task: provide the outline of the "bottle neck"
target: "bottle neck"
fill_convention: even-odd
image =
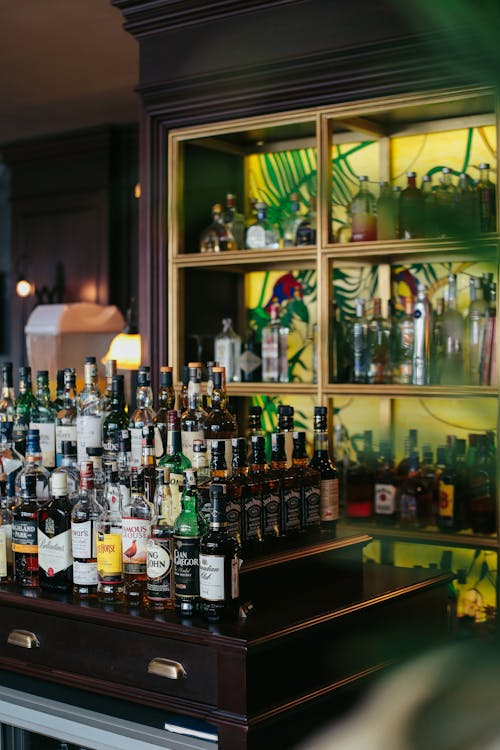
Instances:
[[[167,432],[167,450],[166,448],[167,455],[173,455],[181,452],[181,434],[180,430],[176,429],[168,429]]]
[[[313,439],[314,449],[314,453],[328,453],[329,446],[328,445],[328,435],[326,431],[320,430],[315,430]]]
[[[139,386],[136,391],[136,401],[137,409],[142,409],[151,408],[153,398],[152,393],[150,386]]]

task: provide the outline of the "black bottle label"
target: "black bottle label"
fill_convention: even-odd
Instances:
[[[287,532],[299,530],[301,527],[301,513],[300,490],[296,488],[285,489],[283,493],[283,532]]]
[[[200,537],[174,537],[174,572],[175,594],[176,598],[190,598],[199,597],[200,590],[199,571],[199,557]]]
[[[246,498],[244,508],[244,539],[248,541],[261,539],[262,535],[262,498],[259,496],[250,496]]]
[[[263,515],[263,532],[265,536],[278,534],[280,525],[279,522],[279,518],[280,498],[278,488],[275,489],[270,489],[264,492],[262,497]]]
[[[12,526],[12,550],[15,552],[36,553],[38,550],[38,527],[37,520],[21,519],[14,519]]]
[[[308,527],[318,525],[320,522],[320,495],[319,486],[315,485],[305,485],[303,489],[304,526]]]

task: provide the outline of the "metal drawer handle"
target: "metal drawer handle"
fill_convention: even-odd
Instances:
[[[162,677],[175,680],[183,679],[187,677],[187,673],[182,664],[175,661],[163,658],[154,658],[149,662],[147,671],[151,674],[155,674]]]
[[[36,635],[32,632],[19,629],[13,629],[9,634],[7,640],[8,644],[28,649],[40,647],[40,643]]]

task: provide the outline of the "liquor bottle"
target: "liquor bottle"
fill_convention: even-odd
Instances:
[[[262,419],[262,407],[258,405],[251,405],[248,410],[247,433],[249,444],[253,435],[263,436]],[[251,444],[250,446],[249,445],[251,451]]]
[[[105,480],[103,494],[103,509],[108,509],[113,508],[123,514],[128,512],[128,507],[124,510],[122,503],[122,498],[119,480],[118,465],[116,461],[113,461],[106,464],[105,473]]]
[[[407,385],[412,383],[414,345],[415,329],[414,306],[412,297],[404,297],[404,316],[396,322],[397,350],[397,361],[396,370],[394,376],[394,382],[400,384]]]
[[[309,199],[309,209],[306,215],[302,217],[302,220],[297,229],[295,241],[297,246],[311,246],[316,245],[317,237],[317,224],[316,201],[316,195],[311,195]]]
[[[481,384],[481,369],[488,316],[488,304],[484,298],[483,288],[480,279],[476,277],[471,277],[472,286],[471,291],[472,292],[468,311],[466,331],[466,336],[468,355],[465,359],[467,366],[467,382],[473,385],[477,385]]]
[[[130,498],[130,433],[128,429],[121,430],[119,440],[119,448],[117,464],[118,464],[118,480],[120,491],[122,506],[123,511],[128,507]]]
[[[430,361],[430,382],[433,384],[439,384],[441,381],[441,367],[444,355],[444,347],[442,325],[444,310],[444,297],[437,298],[435,313],[433,319],[431,338]]]
[[[31,367],[20,367],[19,371],[18,394],[14,406],[14,418],[13,437],[16,450],[24,456],[26,451],[26,434],[29,428],[31,417],[31,412],[35,402],[35,397],[32,391]]]
[[[241,547],[243,535],[243,527],[246,523],[245,535],[250,542],[261,540],[262,536],[261,513],[262,509],[261,502],[253,503],[252,499],[248,498],[248,484],[247,480],[248,470],[246,457],[247,451],[247,442],[245,438],[232,438],[232,472],[226,483],[226,515],[229,535],[235,539]]]
[[[189,365],[188,408],[182,413],[181,420],[181,438],[182,452],[191,464],[193,454],[193,441],[196,439],[204,439],[204,427],[207,415],[202,406],[201,399],[201,363],[190,362]]]
[[[42,455],[40,445],[40,438],[38,429],[28,429],[26,440],[26,453],[24,466],[20,470],[17,475],[15,481],[16,494],[19,495],[21,490],[23,477],[27,475],[32,475],[35,477],[36,497],[40,503],[47,502],[48,498],[49,471],[42,465]]]
[[[417,298],[414,305],[414,334],[413,357],[412,380],[412,385],[426,385],[430,384],[430,378],[431,370],[430,361],[432,334],[432,307],[426,293],[426,287],[419,283],[417,291]]]
[[[390,339],[390,322],[383,318],[381,307],[381,299],[376,296],[373,300],[373,312],[372,319],[369,321],[367,335],[367,345],[368,349],[367,358],[367,378],[369,383],[380,384],[388,383],[392,382]]]
[[[24,457],[15,449],[12,436],[13,432],[13,423],[8,421],[4,422],[0,421],[0,459],[2,470],[6,484],[6,496],[10,507],[16,504],[16,478],[24,463]]]
[[[461,173],[459,176],[458,190],[457,233],[463,237],[474,236],[480,232],[480,216],[479,195],[475,187],[471,178],[465,173]]]
[[[237,618],[239,607],[239,546],[228,530],[224,497],[222,487],[215,485],[210,489],[211,515],[209,529],[201,538],[199,548],[200,606],[202,615],[208,620],[217,622],[222,621],[233,620]]]
[[[13,423],[15,414],[15,397],[13,385],[13,366],[11,362],[4,362],[1,366],[1,383],[0,416],[0,422],[8,422]]]
[[[240,358],[241,380],[244,382],[260,382],[262,379],[262,358],[261,345],[258,339],[257,329],[252,325],[249,324],[243,344],[242,352]]]
[[[222,331],[216,335],[214,343],[214,357],[221,367],[225,368],[227,382],[239,382],[241,378],[240,358],[241,354],[241,337],[234,331],[231,318],[222,318]]]
[[[300,193],[292,193],[290,196],[288,211],[282,222],[281,228],[283,239],[283,247],[292,247],[296,246],[296,237],[298,228],[303,220],[300,211]]]
[[[54,476],[58,482],[58,474],[64,474],[66,483],[68,500],[72,505],[75,501],[79,490],[80,480],[79,472],[76,461],[77,455],[77,451],[76,442],[63,440],[61,448],[62,452],[62,463],[52,471],[49,478],[49,493],[52,497],[53,491]]]
[[[408,430],[408,432],[404,440],[404,447],[403,456],[397,466],[397,474],[402,479],[406,477],[409,471],[410,455],[411,452],[418,452],[418,430],[414,428]]]
[[[165,453],[167,445],[167,413],[175,408],[175,393],[173,385],[173,368],[169,366],[162,366],[160,369],[160,383],[158,397],[158,406],[155,423],[158,431],[161,442],[161,448],[156,451],[156,459],[161,458]]]
[[[64,369],[57,369],[56,374],[56,394],[55,398],[53,402],[53,406],[57,412],[61,409],[63,404],[64,382]]]
[[[411,451],[409,457],[409,464],[408,473],[401,486],[399,501],[399,518],[401,526],[407,528],[414,528],[418,527],[421,514],[420,501],[420,497],[423,491],[419,469],[418,453],[415,451]]]
[[[256,215],[256,220],[247,228],[245,242],[248,249],[278,249],[280,246],[280,240],[279,233],[274,225],[267,219],[267,204],[261,201],[255,203]]]
[[[188,365],[183,365],[182,369],[181,386],[178,396],[179,405],[178,409],[182,414],[188,407],[188,399],[189,373],[189,369]]]
[[[154,498],[156,475],[156,460],[154,442],[155,431],[153,425],[147,425],[142,428],[142,449],[141,464],[138,470],[139,475],[142,477],[144,496],[147,503],[152,507]]]
[[[210,476],[203,482],[197,473],[197,486],[199,497],[199,508],[201,512],[208,524],[210,518],[210,502],[209,489],[212,483],[222,484],[225,494],[229,473],[226,457],[226,441],[214,439],[209,441],[210,451]],[[236,521],[237,525],[239,525],[240,514],[238,510]],[[230,518],[234,522],[234,518]]]
[[[80,464],[80,488],[77,500],[71,512],[71,533],[73,564],[73,594],[75,598],[80,599],[94,598],[97,594],[98,577],[97,564],[97,520],[102,512],[102,508],[97,502],[95,495],[92,462],[86,461]]]
[[[39,504],[36,495],[36,476],[32,474],[24,474],[21,478],[19,492],[20,501],[14,508],[12,512],[12,543],[14,578],[16,584],[24,588],[37,588],[39,583],[38,541],[37,539]]]
[[[476,185],[479,201],[480,227],[480,232],[496,232],[496,189],[495,184],[490,181],[489,176],[490,165],[487,163],[479,163],[479,179]]]
[[[358,298],[355,300],[356,316],[350,321],[348,337],[350,372],[349,381],[353,383],[366,383],[368,375],[368,321],[365,315],[365,300]]]
[[[433,452],[430,445],[426,444],[422,446],[422,461],[419,469],[421,480],[427,489],[425,496],[421,499],[420,518],[420,525],[426,527],[426,526],[437,527],[437,523],[439,500],[439,476],[438,469],[433,460]]]
[[[102,510],[96,522],[97,578],[97,596],[100,601],[110,603],[121,603],[124,599],[124,590],[123,551],[127,544],[122,537],[122,515],[119,498],[114,497]]]
[[[393,191],[387,181],[380,182],[380,191],[376,206],[377,240],[392,240],[399,238],[399,194]]]
[[[84,365],[84,386],[78,395],[77,402],[77,415],[76,419],[77,435],[78,459],[79,464],[87,459],[87,447],[102,447],[102,424],[103,420],[102,395],[97,384],[97,366],[95,357],[86,357]]]
[[[104,419],[102,427],[102,437],[103,459],[104,464],[118,459],[119,445],[120,434],[122,430],[127,429],[129,421],[125,409],[124,380],[124,375],[112,375],[110,399],[107,416]]]
[[[293,440],[294,448],[292,458],[293,462],[292,467],[299,478],[300,485],[302,529],[307,530],[315,527],[319,527],[321,519],[320,514],[321,473],[318,468],[313,468],[309,463],[306,448],[306,436],[304,431],[295,431],[293,434]]]
[[[184,488],[181,500],[181,511],[174,523],[173,539],[174,543],[174,565],[175,607],[177,614],[181,616],[193,616],[199,611],[200,599],[199,557],[200,545],[200,539],[207,533],[207,524],[199,509],[199,495],[197,489],[197,481],[195,469],[186,469],[185,473]]]
[[[314,406],[314,424],[313,428],[314,434],[313,455],[309,465],[320,473],[320,521],[321,529],[330,533],[335,534],[337,521],[339,517],[339,475],[337,467],[329,454],[327,424],[327,406]]]
[[[467,455],[468,491],[467,495],[470,508],[470,518],[472,530],[476,534],[492,534],[496,532],[496,500],[494,488],[494,484],[492,484],[489,464],[487,440],[486,435],[469,435],[469,450]]]
[[[456,468],[455,439],[448,435],[444,456],[440,457],[444,460],[444,465],[439,478],[439,495],[438,526],[441,531],[457,531],[461,528],[462,506],[462,498],[460,490],[460,486],[458,474]]]
[[[114,359],[107,359],[105,362],[105,388],[103,393],[102,404],[103,419],[105,420],[111,410],[112,392],[112,387],[113,377],[117,375],[117,361]]]
[[[209,483],[211,476],[207,445],[204,440],[195,440],[193,444],[193,455],[192,468],[197,469],[198,487],[206,483]],[[179,511],[180,509],[180,503],[179,505]]]
[[[207,376],[206,385],[206,395],[202,399],[202,404],[207,413],[211,410],[211,400],[213,388],[213,368],[219,365],[218,361],[212,360],[206,363]]]
[[[400,232],[401,239],[412,239],[424,237],[424,197],[422,192],[416,185],[416,172],[407,172],[407,187],[401,193],[399,206],[400,206],[399,218]]]
[[[145,602],[147,578],[147,547],[151,534],[151,527],[153,502],[149,503],[145,496],[143,475],[139,473],[132,467],[130,483],[131,487],[130,505],[122,518],[123,579],[126,600],[130,606],[140,606]]]
[[[262,482],[262,531],[264,539],[269,538],[277,538],[280,534],[281,508],[281,494],[282,474],[281,470],[276,470],[267,466],[264,462],[263,444],[264,438],[259,436],[252,436],[252,443],[259,440],[259,447],[254,450],[258,450],[259,466],[263,467],[264,475]]]
[[[139,467],[141,463],[142,447],[142,427],[149,425],[154,425],[156,416],[153,406],[153,396],[151,387],[150,372],[150,366],[141,366],[138,372],[136,395],[136,408],[129,420],[129,427],[131,438],[131,467]]]
[[[448,299],[446,308],[443,314],[442,325],[442,332],[444,349],[441,367],[441,383],[463,385],[465,380],[463,349],[464,349],[464,320],[457,308],[457,298],[456,275],[451,273],[448,277]]]
[[[285,537],[300,532],[303,526],[302,519],[301,490],[299,473],[291,467],[286,468],[285,433],[272,433],[271,438],[272,453],[271,468],[280,479],[280,534]]]
[[[293,444],[294,422],[294,409],[291,405],[283,404],[278,405],[277,426],[276,432],[283,434],[284,438],[286,459],[285,468],[289,469],[292,465]]]
[[[97,502],[102,506],[104,503],[105,471],[103,466],[102,453],[102,447],[87,447],[87,459],[91,461],[93,465],[94,486],[96,495]]]
[[[358,462],[349,466],[347,481],[346,516],[351,520],[365,521],[373,516],[374,510],[374,495],[375,473],[377,466],[377,458],[373,448],[373,434],[371,430],[365,430],[363,438],[363,450],[358,452]]]
[[[12,581],[13,577],[12,534],[12,511],[9,499],[6,494],[6,481],[4,474],[0,482],[0,583],[4,583]]]
[[[73,564],[71,538],[71,518],[72,506],[68,498],[67,475],[61,471],[52,475],[51,488],[51,499],[45,506],[40,509],[38,521],[39,586],[43,589],[52,591],[71,592],[73,583]]]
[[[236,209],[236,196],[231,193],[227,193],[226,198],[226,205],[223,217],[223,221],[234,241],[234,250],[242,250],[245,246],[245,236],[246,228],[244,216]]]
[[[436,209],[437,224],[438,236],[445,237],[455,234],[457,229],[457,215],[459,196],[458,188],[452,183],[452,171],[447,167],[443,167],[439,183],[435,191]]]
[[[352,242],[377,240],[377,208],[376,199],[373,193],[368,189],[368,177],[363,175],[358,177],[359,183],[359,190],[352,200],[350,206],[352,221]]]
[[[265,490],[267,479],[265,452],[265,439],[263,435],[255,434],[250,437],[251,454],[243,497],[241,532],[241,545],[247,548],[260,544],[263,539],[263,494]]]
[[[62,460],[62,441],[71,441],[77,444],[77,430],[76,426],[77,410],[76,402],[77,398],[76,387],[76,371],[72,368],[65,368],[63,372],[63,391],[61,397],[61,405],[56,414],[55,439],[56,461],[56,465],[60,467]]]
[[[191,461],[182,453],[180,422],[179,412],[172,410],[167,414],[167,443],[166,454],[159,460],[159,466],[169,470],[169,479],[174,518],[180,513],[181,505],[181,497],[183,489],[184,477],[184,471],[191,467]],[[203,437],[199,441],[204,443]]]
[[[228,467],[230,467],[232,458],[232,449],[231,442],[232,438],[237,436],[238,430],[236,420],[225,406],[226,400],[222,368],[214,367],[213,372],[213,380],[212,403],[211,409],[204,421],[204,436],[209,448],[212,440],[225,440],[226,462]]]
[[[30,429],[38,429],[40,436],[40,441],[42,453],[42,463],[47,469],[52,470],[56,464],[55,434],[56,420],[56,412],[51,402],[47,370],[38,370],[36,380],[37,385],[36,394],[36,401],[31,410]]]
[[[432,180],[432,175],[428,174],[425,174],[422,179],[423,211],[423,226],[424,236],[427,238],[436,237],[438,234],[437,209],[436,200],[436,192]]]
[[[274,297],[269,306],[270,321],[262,330],[262,378],[263,382],[288,382],[288,346],[289,328],[281,324],[281,308],[279,302]]]
[[[146,592],[147,606],[151,609],[157,611],[172,610],[174,605],[173,554],[173,515],[172,498],[170,490],[168,469],[157,467],[156,485],[150,535],[146,550],[147,556],[146,571],[147,575]]]
[[[393,452],[390,443],[381,441],[379,448],[380,460],[375,472],[374,495],[374,513],[376,521],[384,525],[391,525],[395,524],[398,517],[399,505],[399,488],[400,482],[394,467],[394,463]]]
[[[222,215],[222,208],[221,204],[217,203],[212,206],[212,221],[203,231],[200,237],[200,253],[216,253],[235,250],[236,246],[230,227],[223,222]]]

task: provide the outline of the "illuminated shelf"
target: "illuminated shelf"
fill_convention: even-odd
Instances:
[[[173,256],[172,260],[174,265],[179,268],[223,268],[241,273],[249,270],[258,270],[263,267],[267,269],[272,268],[289,268],[293,267],[308,268],[315,268],[317,252],[315,247],[302,247],[273,250],[269,249],[257,250],[244,250],[216,253],[179,253]]]
[[[422,386],[389,384],[383,385],[343,383],[345,384],[329,384],[322,390],[327,396],[375,396],[389,398],[407,397],[422,398],[476,398],[481,397],[496,398],[499,394],[498,386],[466,385],[461,386],[449,385],[436,385]]]
[[[277,395],[289,394],[302,395],[316,395],[318,388],[316,384],[308,383],[271,383],[256,382],[252,383],[230,383],[226,385],[228,396],[251,396],[256,394]]]

